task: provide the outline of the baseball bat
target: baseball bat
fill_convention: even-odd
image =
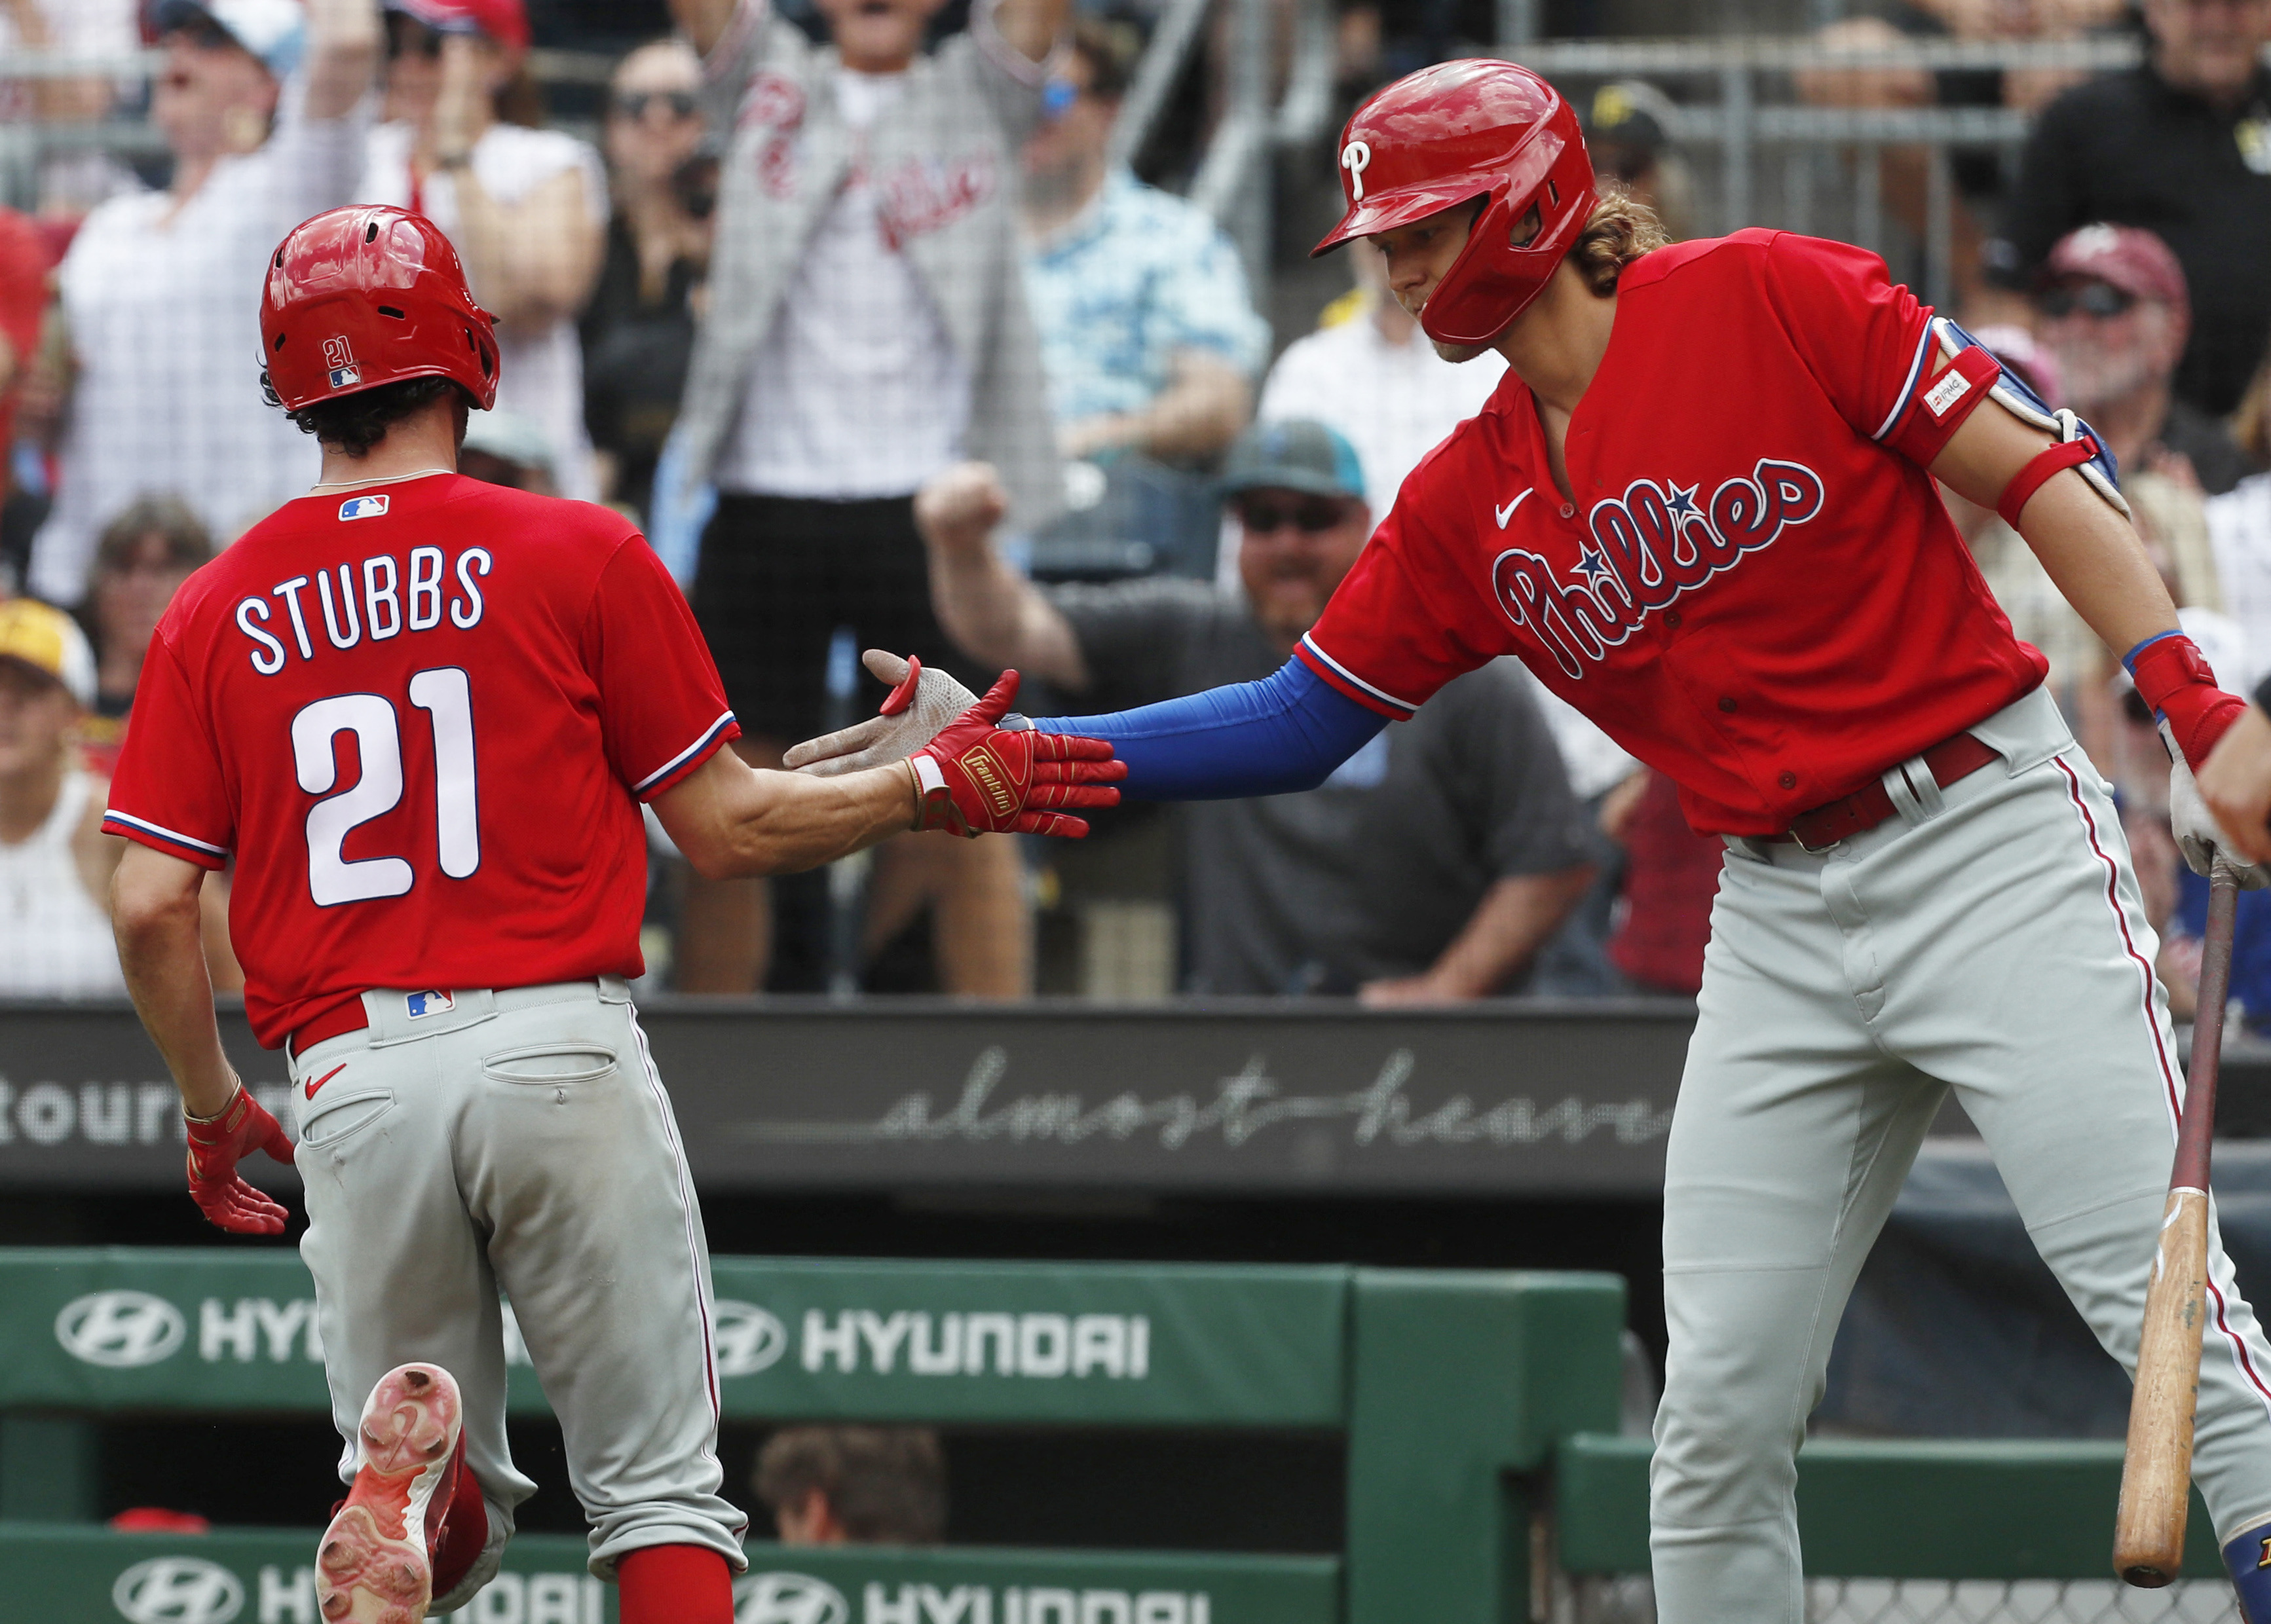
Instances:
[[[2187,1521],[2199,1369],[2206,1311],[2209,1162],[2222,1038],[2232,958],[2238,878],[2221,857],[2214,864],[2191,1057],[2170,1188],[2148,1285],[2117,1516],[2113,1567],[2124,1583],[2146,1589],[2167,1586],[2179,1576]]]

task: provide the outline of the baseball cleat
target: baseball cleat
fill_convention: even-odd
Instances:
[[[338,1508],[319,1545],[315,1578],[320,1612],[328,1624],[421,1624],[433,1596],[433,1551],[462,1465],[463,1442],[460,1394],[454,1380],[436,1365],[412,1362],[381,1377],[366,1404],[359,1427],[361,1463],[346,1501]]]

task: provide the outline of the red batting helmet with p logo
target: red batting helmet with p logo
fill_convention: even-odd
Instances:
[[[1353,114],[1343,133],[1338,167],[1347,208],[1341,221],[1312,251],[1320,255],[1354,237],[1374,235],[1478,198],[1486,200],[1464,249],[1430,296],[1418,319],[1430,337],[1446,344],[1480,345],[1489,343],[1541,292],[1583,227],[1597,193],[1575,112],[1552,85],[1532,71],[1502,60],[1468,60],[1440,63],[1405,77],[1376,93]],[[1533,207],[1538,215],[1536,228],[1517,244]]]

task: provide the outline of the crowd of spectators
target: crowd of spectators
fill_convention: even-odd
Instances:
[[[443,226],[500,326],[499,407],[474,417],[461,463],[471,477],[620,507],[640,522],[689,594],[757,764],[872,706],[882,692],[850,656],[876,646],[977,679],[1018,666],[1030,708],[1113,708],[1268,674],[1312,621],[1418,460],[1502,382],[1495,354],[1456,367],[1437,357],[1364,243],[1345,254],[1346,290],[1292,328],[1215,219],[1134,169],[1113,137],[1143,51],[1142,15],[1060,0],[646,1],[648,35],[616,57],[592,119],[557,117],[533,73],[525,0],[0,0],[0,48],[113,57],[154,47],[150,76],[0,77],[0,121],[142,121],[145,151],[68,141],[38,150],[34,210],[0,214],[0,589],[30,594],[0,613],[0,991],[115,992],[115,965],[73,945],[101,924],[105,853],[92,824],[153,626],[189,573],[315,477],[316,449],[261,397],[255,312],[264,256],[301,218],[349,201],[409,205]],[[1386,1003],[1695,990],[1721,848],[1686,827],[1672,790],[1508,661],[1472,672],[1306,795],[1111,814],[1080,848],[921,836],[890,842],[845,885],[699,881],[658,841],[651,986],[724,993],[817,985],[831,953],[869,983],[977,995],[1321,994]],[[2121,461],[2128,499],[2193,632],[2237,687],[2271,670],[2271,0],[1920,0],[1854,10],[1823,41],[1867,50],[1919,38],[2078,38],[2127,28],[2148,48],[2133,70],[1824,69],[1796,75],[1795,93],[1822,106],[2003,106],[2035,120],[2015,167],[1956,157],[1955,311],[2044,400],[2085,415]],[[2006,524],[1951,495],[1955,523],[2126,808],[2173,993],[2184,1002],[2200,904],[2158,824],[2166,775],[2111,659]],[[1598,171],[1692,235],[1702,210],[1665,89],[1630,78],[1584,85],[1578,100]],[[1351,5],[1342,17],[1340,95],[1351,101],[1416,48],[1398,14]],[[2236,985],[2271,1020],[2271,908],[2251,897]],[[1924,235],[1922,149],[1877,150],[1887,209]],[[233,972],[219,915],[209,949],[224,983]]]

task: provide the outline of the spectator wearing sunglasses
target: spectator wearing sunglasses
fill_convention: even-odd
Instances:
[[[588,143],[543,126],[542,102],[525,62],[532,35],[522,0],[386,0],[385,121],[370,132],[367,168],[358,201],[407,207],[435,220],[459,250],[474,297],[497,318],[501,376],[496,408],[537,423],[546,437],[560,495],[598,501],[599,486],[584,416],[583,360],[576,323],[598,273],[608,209],[606,181],[598,154]]]
[[[1107,161],[1108,139],[1141,48],[1128,25],[1083,17],[1072,27],[1069,48],[1046,89],[1044,119],[1025,141],[1022,157],[1026,271],[1064,455],[1094,460],[1132,450],[1170,463],[1211,466],[1249,420],[1254,380],[1269,354],[1270,330],[1253,307],[1243,267],[1232,243],[1203,211]]]
[[[2232,412],[2271,336],[2271,303],[2263,294],[2264,267],[2271,262],[2271,78],[2260,59],[2271,37],[2271,4],[2265,0],[2141,0],[2150,47],[2144,64],[2074,85],[2045,106],[2023,151],[1998,235],[1984,244],[1984,264],[1990,278],[2014,291],[2029,289],[2059,241],[2096,220],[2151,227],[2172,249],[2188,285],[2192,329],[2172,384],[2177,397],[2216,418]]]
[[[1215,994],[1354,995],[1378,1005],[1455,1002],[1513,990],[1589,883],[1588,832],[1557,749],[1519,665],[1497,660],[1453,682],[1405,725],[1382,732],[1315,790],[1265,798],[1195,803],[1182,810],[1183,933],[1188,990]],[[968,464],[938,476],[917,497],[941,623],[982,669],[1006,663],[1106,708],[1133,707],[1270,675],[1312,625],[1368,539],[1371,519],[1356,451],[1325,424],[1299,419],[1257,424],[1232,447],[1221,487],[1238,534],[1240,596],[1167,576],[1041,590],[1015,573],[990,543],[1003,499],[989,469]]]
[[[174,160],[168,188],[114,197],[89,213],[56,274],[73,379],[63,411],[56,501],[34,540],[28,584],[36,595],[68,605],[83,599],[97,539],[108,522],[138,495],[155,489],[178,494],[216,536],[228,538],[309,487],[319,473],[319,449],[265,404],[257,379],[260,270],[282,237],[306,217],[353,200],[362,162],[365,123],[361,110],[377,57],[380,28],[370,0],[162,0],[153,14],[164,58],[152,83],[151,115]]]
[[[2047,256],[2034,302],[2036,332],[2055,358],[2066,404],[2086,419],[2114,452],[2123,470],[2171,471],[2172,458],[2183,457],[2201,488],[2211,494],[2229,491],[2248,471],[2237,446],[2219,419],[2178,396],[2173,384],[2191,330],[2191,304],[2183,266],[2159,236],[2140,227],[2096,223],[2062,236]]]
[[[656,464],[678,410],[695,344],[697,298],[707,272],[717,180],[716,155],[705,149],[699,98],[700,61],[682,41],[666,38],[633,49],[617,66],[610,80],[604,141],[614,203],[599,281],[580,325],[585,369],[585,423],[599,456],[602,496],[627,506],[647,523]]]

